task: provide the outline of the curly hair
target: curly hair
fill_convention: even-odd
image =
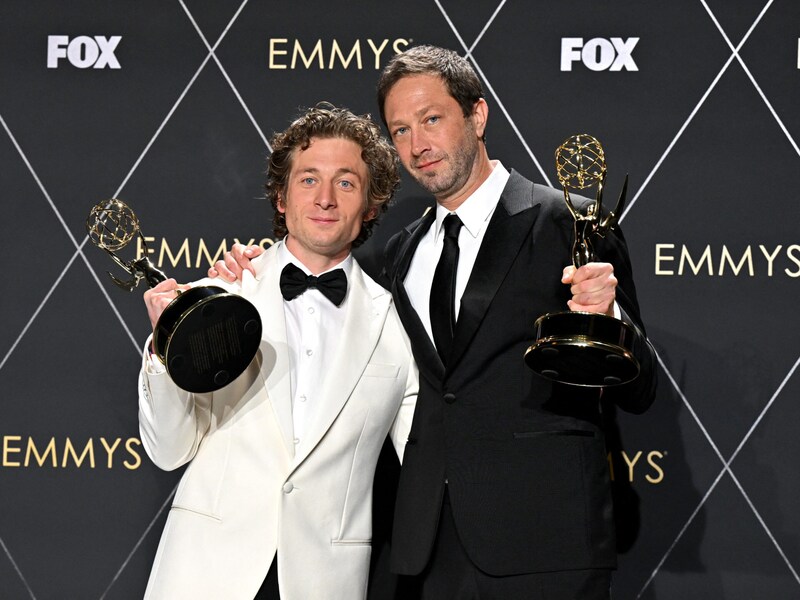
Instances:
[[[368,114],[359,116],[344,108],[338,108],[326,102],[321,102],[314,107],[306,110],[284,131],[276,134],[271,139],[272,153],[268,161],[267,179],[265,185],[266,195],[274,210],[273,228],[276,238],[282,239],[288,232],[284,213],[278,211],[278,202],[287,189],[288,179],[296,151],[308,149],[313,139],[341,138],[353,141],[362,148],[361,156],[366,164],[369,174],[366,191],[367,197],[363,215],[374,212],[375,217],[363,223],[359,234],[351,245],[357,247],[367,240],[382,214],[387,211],[400,182],[399,161],[396,150],[386,140]]]
[[[433,75],[441,78],[451,96],[457,101],[465,118],[471,116],[476,102],[484,97],[481,81],[468,61],[452,50],[428,45],[414,47],[394,56],[387,64],[382,72],[377,85],[377,100],[382,121],[386,126],[386,120],[384,108],[386,98],[394,85],[402,78],[415,75]]]

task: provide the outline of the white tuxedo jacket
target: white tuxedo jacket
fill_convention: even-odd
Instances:
[[[372,281],[355,263],[348,284],[345,325],[339,352],[329,361],[318,406],[306,437],[295,447],[292,422],[289,355],[275,247],[254,261],[256,279],[247,275],[242,286],[211,282],[242,294],[257,306],[263,322],[261,349],[245,372],[223,389],[207,394],[190,394],[176,387],[165,373],[148,373],[146,351],[139,386],[139,416],[141,439],[148,455],[159,468],[171,470],[189,463],[179,485],[154,561],[145,598],[176,600],[251,600],[258,590],[277,551],[282,600],[365,599],[371,548],[371,511],[373,478],[377,459],[386,436],[390,433],[401,460],[418,390],[418,376],[407,338],[388,292]]]

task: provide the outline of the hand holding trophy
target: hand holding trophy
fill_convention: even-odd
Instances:
[[[623,321],[604,314],[573,311],[544,314],[534,324],[536,338],[525,354],[526,364],[543,377],[566,384],[593,387],[602,387],[626,383],[636,378],[639,372],[639,364],[635,356],[637,346],[643,343],[642,335],[632,326]],[[569,138],[557,148],[555,155],[558,178],[563,188],[565,202],[574,219],[573,265],[578,268],[595,260],[594,243],[614,228],[625,201],[628,180],[627,175],[616,208],[604,216],[602,206],[602,197],[606,174],[605,156],[601,145],[594,137],[580,133]],[[588,204],[583,213],[574,206],[569,195],[569,189],[583,189],[597,185],[595,201]]]
[[[153,333],[153,347],[158,358],[166,367],[168,374],[179,387],[190,392],[210,392],[221,388],[240,375],[250,363],[258,350],[261,338],[262,325],[257,309],[246,299],[216,286],[197,286],[182,292],[168,305],[159,318]],[[92,208],[86,222],[87,232],[92,243],[109,254],[116,263],[134,277],[126,282],[108,273],[116,285],[131,292],[143,278],[151,288],[167,278],[165,274],[154,266],[146,255],[127,263],[115,254],[138,236],[145,250],[146,246],[136,215],[126,204],[117,198],[100,202]]]

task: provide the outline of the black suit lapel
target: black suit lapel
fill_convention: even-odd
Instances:
[[[391,289],[397,310],[406,332],[411,340],[415,356],[420,372],[428,379],[432,381],[441,381],[444,376],[444,366],[417,313],[411,303],[404,285],[404,279],[408,272],[415,251],[421,239],[429,229],[435,219],[436,211],[432,208],[417,222],[408,226],[404,232],[405,239],[400,241],[400,247],[396,255],[391,275]]]
[[[422,238],[435,220],[436,214],[435,207],[431,207],[423,216],[404,228],[404,239],[400,242],[400,247],[397,253],[393,270],[393,279],[398,278],[403,281],[407,274],[415,251]]]
[[[449,362],[451,367],[455,366],[473,338],[491,303],[519,252],[524,241],[529,234],[539,211],[533,199],[533,185],[513,171],[488,226],[462,299],[454,339],[452,353]]]

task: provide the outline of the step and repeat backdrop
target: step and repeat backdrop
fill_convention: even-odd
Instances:
[[[124,280],[128,276],[86,238],[85,222],[92,206],[106,198],[120,197],[135,210],[145,239],[119,252],[130,260],[145,253],[164,271],[182,281],[200,278],[233,242],[272,244],[271,213],[261,190],[271,134],[284,128],[300,110],[324,100],[377,116],[374,88],[380,70],[392,55],[422,42],[444,46],[468,57],[484,82],[490,111],[487,139],[490,155],[539,183],[557,186],[553,150],[570,135],[589,132],[603,143],[609,169],[605,202],[614,202],[626,173],[631,179],[622,227],[629,241],[643,315],[660,360],[658,400],[646,415],[609,414],[609,466],[616,494],[619,552],[614,599],[787,599],[800,597],[800,402],[800,319],[797,315],[800,239],[797,175],[800,169],[800,4],[790,0],[640,0],[551,2],[423,0],[352,2],[339,0],[3,1],[0,7],[0,258],[3,284],[0,307],[0,596],[4,599],[140,599],[180,472],[160,472],[143,452],[137,425],[136,376],[149,324],[141,297],[145,285],[130,293],[116,287],[106,271]],[[389,235],[421,214],[432,201],[406,177],[395,205],[358,256],[370,271]]]

